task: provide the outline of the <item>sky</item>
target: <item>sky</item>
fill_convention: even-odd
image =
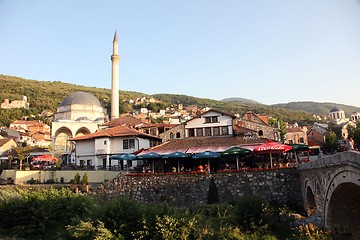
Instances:
[[[247,98],[266,104],[271,104],[301,101],[332,102],[360,107],[360,0],[221,0],[145,0],[108,0],[104,1],[84,0],[67,0],[57,1],[35,0],[0,0],[0,74],[44,81],[58,81],[92,87],[111,88],[111,59],[114,31],[118,33],[120,62],[119,67],[119,86],[121,90],[141,92],[148,94],[169,93],[219,100],[231,97]]]

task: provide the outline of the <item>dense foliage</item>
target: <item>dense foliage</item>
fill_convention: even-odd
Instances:
[[[295,110],[300,110],[315,114],[322,116],[328,116],[330,111],[335,107],[339,108],[345,111],[346,116],[350,116],[353,112],[360,112],[360,108],[358,107],[350,106],[342,104],[333,103],[325,102],[327,103],[322,103],[307,101],[303,101],[305,102],[294,102],[279,104],[275,104],[271,106],[282,108],[287,108]]]
[[[329,239],[328,235],[313,225],[308,225],[295,229],[290,228],[289,222],[279,222],[280,216],[284,214],[284,207],[278,207],[265,202],[259,198],[246,196],[241,200],[233,204],[221,204],[196,206],[186,209],[179,209],[163,204],[141,204],[122,196],[112,198],[89,196],[72,193],[70,189],[63,188],[58,190],[52,189],[40,189],[36,191],[22,190],[18,188],[0,188],[0,215],[5,217],[0,218],[0,237],[28,239],[147,239],[161,240],[182,239],[208,239],[212,240],[219,239],[280,239],[305,237],[300,239]]]
[[[110,110],[110,99],[111,93],[109,89],[89,87],[72,84],[63,83],[59,81],[52,82],[31,80],[10,76],[0,74],[0,100],[9,99],[10,101],[15,100],[20,100],[22,96],[27,96],[30,105],[30,109],[0,109],[0,125],[8,125],[12,121],[19,119],[23,116],[30,116],[30,118],[39,119],[46,122],[46,118],[42,116],[37,116],[45,110],[50,110],[55,112],[57,108],[63,99],[70,94],[79,91],[89,92],[93,94],[97,97],[104,107]],[[121,100],[120,109],[121,113],[134,111],[134,106],[128,103],[130,99],[134,100],[140,97],[153,97],[164,102],[159,104],[152,103],[139,107],[147,107],[153,111],[157,111],[163,107],[182,103],[184,106],[195,105],[199,108],[208,107],[234,114],[243,114],[248,111],[252,111],[258,114],[263,114],[284,120],[288,122],[311,123],[315,121],[311,114],[306,112],[270,106],[248,101],[246,103],[218,101],[209,99],[199,98],[184,95],[168,94],[161,94],[149,95],[137,92],[120,91],[120,96]]]

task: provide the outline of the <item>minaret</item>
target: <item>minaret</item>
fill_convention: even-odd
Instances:
[[[118,54],[118,43],[117,32],[115,31],[113,43],[113,54],[111,55],[112,67],[112,84],[111,105],[111,120],[113,120],[119,117],[119,64],[120,58]]]

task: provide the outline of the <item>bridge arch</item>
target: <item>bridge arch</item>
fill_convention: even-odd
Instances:
[[[305,182],[304,187],[305,185],[304,191],[304,195],[303,193],[304,199],[304,204],[307,215],[310,216],[314,215],[316,212],[317,208],[314,191],[313,189],[315,189],[315,186],[312,186],[312,180],[311,182],[308,178]]]
[[[355,236],[360,236],[360,219],[358,215],[360,211],[360,170],[352,168],[350,165],[346,167],[338,170],[331,175],[329,183],[325,196],[324,210],[325,226],[339,235],[345,234]]]

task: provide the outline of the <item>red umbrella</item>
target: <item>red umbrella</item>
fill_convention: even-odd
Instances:
[[[264,143],[254,148],[253,151],[256,154],[265,154],[269,153],[270,155],[270,159],[271,169],[272,167],[272,153],[281,153],[292,150],[292,147],[288,145],[282,144],[278,142],[274,142],[270,140],[269,140]]]
[[[33,158],[33,161],[46,161],[53,162],[57,161],[57,158],[53,157],[50,155],[44,154],[46,155],[43,155]]]
[[[264,143],[258,146],[253,149],[253,152],[258,154],[265,153],[280,153],[292,150],[292,147],[288,145],[283,144],[269,140]]]

